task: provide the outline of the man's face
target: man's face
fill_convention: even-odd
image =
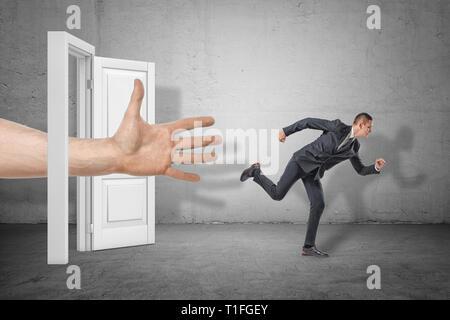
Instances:
[[[371,133],[372,127],[372,120],[370,120],[365,123],[362,121],[360,121],[359,126],[360,131],[359,135],[362,137],[368,137],[369,133]]]

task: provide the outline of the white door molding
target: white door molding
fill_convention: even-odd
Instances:
[[[87,76],[90,76],[92,60],[95,53],[95,47],[63,31],[49,31],[47,39],[47,83],[48,140],[47,187],[47,216],[48,246],[47,258],[48,264],[68,264],[68,258],[68,67],[69,53],[77,58],[79,68],[83,69],[79,74],[78,83],[80,87],[78,98],[78,107],[79,115],[85,117],[86,103],[91,98],[83,93]],[[79,203],[80,211],[77,215],[83,222],[78,221],[79,228],[84,229],[86,225],[85,214],[81,213],[84,205]],[[89,191],[85,187],[87,178],[80,178],[78,192],[84,195]],[[79,249],[86,248],[85,234],[85,229],[77,244]],[[81,130],[86,132],[85,128]]]

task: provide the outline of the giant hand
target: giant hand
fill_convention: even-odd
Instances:
[[[141,81],[136,79],[134,85],[134,90],[131,96],[130,102],[121,124],[119,128],[112,138],[120,150],[120,162],[118,171],[128,174],[140,176],[164,175],[179,179],[190,181],[199,181],[198,175],[181,171],[171,167],[171,163],[184,164],[201,163],[215,160],[215,153],[201,154],[184,154],[175,152],[178,150],[190,149],[220,143],[220,136],[190,137],[181,138],[175,141],[173,139],[174,134],[184,130],[192,129],[199,126],[204,127],[213,125],[215,120],[211,117],[204,117],[188,118],[168,123],[150,125],[140,117],[140,110],[144,93],[144,89]]]

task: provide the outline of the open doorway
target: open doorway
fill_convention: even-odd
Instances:
[[[79,88],[77,82],[77,58],[69,54],[69,68],[68,87],[69,91],[68,112],[68,130],[69,128],[68,137],[78,137],[77,118],[77,97]],[[76,231],[77,215],[77,177],[70,177],[68,182],[69,186],[68,190],[69,194],[68,198],[69,200],[69,250],[76,250],[76,242],[70,240],[74,239],[73,235]]]
[[[75,182],[68,176],[69,136],[76,136],[80,138],[106,138],[111,136],[119,125],[133,88],[134,79],[139,78],[143,83],[146,91],[141,109],[141,117],[153,125],[155,118],[155,65],[151,62],[127,60],[95,56],[95,47],[65,32],[57,31],[48,31],[48,38],[48,180],[47,191],[48,264],[67,264],[69,256],[69,223],[74,221],[73,213],[76,209],[77,241],[77,251],[101,250],[120,247],[151,244],[155,242],[155,177],[136,177],[124,174],[111,174],[107,176],[76,177],[76,198],[74,190]],[[73,121],[76,117],[76,127]]]

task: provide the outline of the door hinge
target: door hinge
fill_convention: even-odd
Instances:
[[[88,79],[86,82],[86,89],[91,90],[93,89],[93,86],[94,84],[92,79]]]
[[[94,232],[94,225],[92,224],[90,224],[89,233],[93,234]]]

